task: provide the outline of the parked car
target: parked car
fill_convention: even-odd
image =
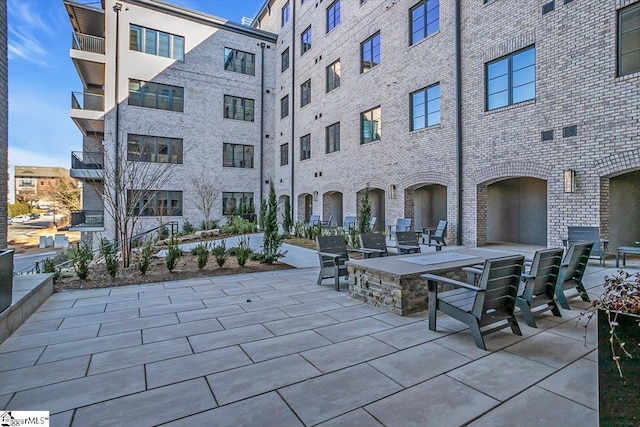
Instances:
[[[40,214],[38,213],[32,213],[30,214],[29,215],[30,219],[36,219],[40,218]]]
[[[8,217],[10,218],[7,218],[7,224],[10,225],[11,225],[13,221],[12,218]]]
[[[13,220],[14,223],[19,223],[26,222],[30,220],[30,217],[27,215],[19,215],[21,216],[14,217]]]

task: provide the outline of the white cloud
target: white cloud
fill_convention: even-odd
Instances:
[[[12,0],[8,7],[9,18],[8,22],[9,26],[8,55],[10,59],[20,58],[38,65],[48,67],[48,59],[50,56],[44,44],[40,39],[50,39],[54,34],[54,26],[50,23],[43,21],[42,16],[43,3],[39,2],[36,3],[23,0]]]

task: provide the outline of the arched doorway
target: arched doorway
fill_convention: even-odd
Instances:
[[[331,216],[332,218],[332,225],[342,225],[343,217],[343,193],[336,191],[331,191],[323,194],[323,200],[322,219],[327,222]]]
[[[287,195],[281,195],[278,199],[278,223],[282,223],[284,218],[285,211],[285,207],[286,203],[291,198]],[[289,214],[291,215],[292,214],[291,209],[291,205],[289,206],[290,210]]]
[[[376,217],[376,222],[374,228],[377,231],[381,230],[384,231],[386,222],[385,215],[385,191],[379,188],[369,188],[369,199],[371,206],[372,217]],[[357,192],[357,206],[356,208],[357,214],[359,217],[363,197],[365,193],[365,188]]]
[[[418,184],[405,189],[405,215],[413,218],[414,225],[416,230],[427,227],[436,227],[439,220],[447,220],[447,187],[439,184]]]
[[[308,223],[313,212],[313,196],[308,193],[303,193],[298,196],[297,211],[297,221],[300,222]]]
[[[547,182],[541,179],[526,177],[519,177],[501,180],[487,185],[486,202],[486,242],[503,242],[547,246]],[[480,218],[483,213],[479,212]]]
[[[634,246],[635,242],[640,241],[640,170],[636,170],[609,178],[609,248],[615,248],[621,246]]]

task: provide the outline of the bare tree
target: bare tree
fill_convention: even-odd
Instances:
[[[191,192],[193,193],[195,206],[204,214],[205,228],[206,229],[210,228],[212,212],[220,195],[220,189],[218,183],[206,179],[204,173],[200,173],[193,176],[191,180]]]
[[[73,211],[81,210],[81,188],[76,180],[68,176],[60,176],[59,178],[49,191],[46,197],[54,203],[57,211],[67,216]]]

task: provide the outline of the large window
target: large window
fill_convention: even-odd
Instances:
[[[535,47],[529,47],[499,59],[486,64],[486,109],[491,110],[533,99],[535,99]]]
[[[422,89],[411,94],[411,123],[410,127],[412,131],[439,124],[441,119],[440,114],[440,84],[436,84],[423,89]]]
[[[248,168],[253,168],[254,164],[254,147],[250,145],[223,143],[223,167]]]
[[[127,153],[127,161],[134,161],[183,164],[183,139],[133,134],[128,134]]]
[[[340,151],[340,124],[339,122],[326,127],[326,153],[330,153]]]
[[[289,22],[290,16],[290,6],[289,2],[286,2],[284,6],[282,7],[281,16],[281,25],[283,28],[285,24]]]
[[[128,104],[131,105],[172,111],[183,112],[184,102],[184,88],[175,86],[129,79],[129,95]]]
[[[361,73],[369,70],[380,63],[380,33],[376,33],[376,34],[364,41],[361,45]]]
[[[224,64],[225,70],[251,75],[255,75],[255,55],[251,53],[225,47],[225,55]]]
[[[335,0],[327,9],[326,13],[327,15],[327,33],[337,26],[340,22],[340,0]]]
[[[127,190],[127,203],[130,211],[136,216],[182,216],[183,202],[183,191],[171,191]]]
[[[411,18],[411,43],[412,45],[434,33],[439,30],[439,0],[424,0],[411,8],[410,12]]]
[[[250,99],[232,96],[228,95],[224,95],[224,118],[228,118],[237,120],[254,121],[254,100]]]
[[[302,55],[311,49],[312,41],[312,30],[310,25],[301,35],[301,55]]]
[[[289,96],[287,95],[282,98],[281,99],[280,103],[281,115],[281,119],[287,117],[289,113]]]
[[[286,143],[280,145],[280,164],[281,166],[288,165],[289,153],[289,145],[290,144]]]
[[[130,50],[132,50],[163,57],[170,58],[180,61],[184,61],[184,37],[171,34],[131,24],[130,27]]]
[[[301,85],[301,107],[303,107],[311,102],[311,80],[309,79]]]
[[[640,2],[623,9],[619,11],[618,36],[618,75],[622,76],[640,71]]]
[[[365,144],[374,141],[380,140],[381,134],[381,109],[379,106],[369,110],[361,113],[361,144]]]
[[[281,57],[281,72],[283,72],[287,69],[289,68],[289,48],[287,48],[282,52]]]
[[[328,92],[340,86],[340,82],[341,70],[340,60],[338,59],[326,68],[326,91]]]
[[[253,192],[222,192],[223,214],[226,215],[236,215],[245,212],[255,212],[254,207]]]
[[[310,134],[301,137],[300,140],[300,160],[305,160],[310,158],[311,156],[311,143]]]

